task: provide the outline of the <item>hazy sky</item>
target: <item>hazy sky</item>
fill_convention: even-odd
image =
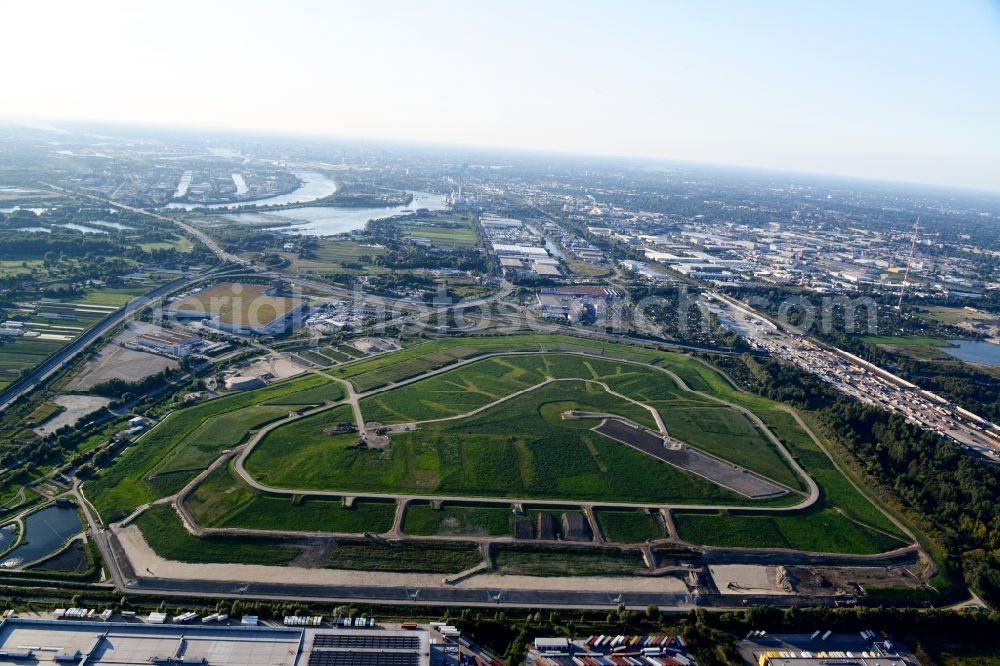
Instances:
[[[0,117],[66,119],[398,139],[734,164],[956,185],[1000,190],[1000,0],[685,1],[457,2],[299,1],[131,0],[127,2],[25,0],[0,4]]]

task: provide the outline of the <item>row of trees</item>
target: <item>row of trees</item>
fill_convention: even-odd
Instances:
[[[789,403],[814,415],[829,439],[849,453],[861,471],[904,505],[916,519],[920,528],[944,546],[950,567],[963,573],[965,582],[990,604],[1000,604],[1000,511],[996,499],[1000,494],[1000,469],[973,458],[958,444],[908,423],[903,417],[847,398],[810,375],[784,363],[744,356],[742,379],[767,397]],[[740,376],[739,368],[730,360],[727,369]]]

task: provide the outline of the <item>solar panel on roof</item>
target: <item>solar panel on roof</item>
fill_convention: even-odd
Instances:
[[[316,634],[313,639],[313,648],[365,649],[378,650],[392,649],[397,650],[420,650],[420,639],[416,636],[404,636],[369,634]]]
[[[308,666],[419,666],[419,654],[402,652],[398,653],[339,651],[320,651],[309,654]]]

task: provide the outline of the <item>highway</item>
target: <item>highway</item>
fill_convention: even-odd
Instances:
[[[178,279],[164,285],[143,296],[137,297],[93,326],[31,371],[30,373],[4,389],[0,394],[0,411],[5,410],[17,399],[33,390],[89,346],[94,341],[123,322],[129,317],[173,291],[183,289],[197,282],[208,278],[207,273]]]
[[[153,213],[147,210],[127,205],[108,198],[87,193],[67,189],[48,183],[41,183],[45,186],[57,191],[73,196],[79,196],[90,199],[99,203],[174,224],[201,242],[222,261],[237,264],[252,269],[251,263],[225,251],[210,237],[199,229],[176,218]]]
[[[710,292],[713,308],[724,322],[757,347],[767,350],[773,356],[789,362],[812,374],[852,398],[901,415],[911,423],[949,438],[977,453],[985,460],[995,463],[1000,460],[1000,428],[976,415],[947,400],[854,355],[810,337],[788,325],[764,315],[742,302],[723,294]]]
[[[166,284],[142,296],[136,298],[92,327],[23,377],[0,392],[0,411],[4,410],[20,397],[33,390],[87,347],[92,342],[127,319],[131,315],[141,310],[167,294],[184,289],[210,276],[210,272],[203,274],[181,278]],[[48,183],[41,183],[49,188],[73,196],[81,196],[100,203],[175,224],[204,244],[222,261],[250,268],[249,262],[224,251],[215,241],[198,229],[181,221],[90,194],[73,191]]]

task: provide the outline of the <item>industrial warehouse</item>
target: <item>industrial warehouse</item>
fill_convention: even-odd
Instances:
[[[127,666],[169,665],[210,666],[344,666],[362,664],[369,666],[430,666],[429,633],[422,630],[339,629],[314,627],[208,626],[201,624],[161,624],[25,619],[12,617],[0,622],[0,664],[64,663]]]

